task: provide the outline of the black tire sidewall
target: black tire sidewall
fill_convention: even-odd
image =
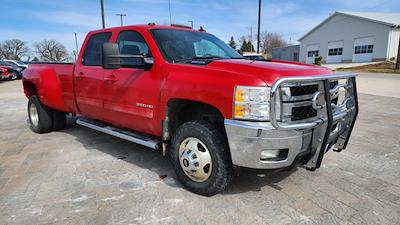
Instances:
[[[224,189],[230,183],[231,175],[229,172],[232,168],[227,146],[225,146],[221,133],[215,133],[217,132],[213,125],[203,121],[194,121],[182,125],[176,132],[172,141],[169,156],[179,180],[184,187],[198,194],[209,196],[214,195]],[[179,158],[179,148],[182,142],[189,137],[193,137],[198,139],[204,143],[208,149],[210,153],[212,161],[212,171],[210,176],[205,182],[197,182],[190,179],[181,168]]]
[[[43,133],[50,132],[52,129],[52,119],[51,110],[42,104],[37,96],[33,96],[29,98],[28,105],[28,117],[30,124],[30,126],[31,130],[37,133]],[[38,125],[36,126],[32,123],[31,118],[30,111],[30,107],[33,103],[36,107],[38,114]]]
[[[57,131],[64,130],[66,127],[66,113],[55,110],[53,110],[53,131]]]

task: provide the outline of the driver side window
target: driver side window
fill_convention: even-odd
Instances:
[[[143,55],[148,57],[152,57],[151,53],[144,39],[138,32],[134,31],[122,31],[119,35],[117,41],[117,42],[119,46],[120,53],[124,55]],[[142,66],[142,60],[139,58],[122,58],[121,61],[121,66],[125,68],[133,68]]]

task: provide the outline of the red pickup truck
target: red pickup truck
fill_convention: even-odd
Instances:
[[[33,64],[24,72],[23,83],[25,95],[29,98],[28,111],[31,128],[34,132],[41,133],[64,129],[66,125],[66,114],[76,116],[78,124],[158,150],[169,156],[179,181],[189,190],[202,195],[213,195],[225,189],[232,182],[234,166],[268,170],[287,169],[302,163],[308,170],[316,170],[320,165],[324,154],[332,147],[336,152],[345,149],[358,113],[358,105],[355,74],[335,74],[327,68],[286,61],[248,61],[222,41],[202,29],[196,30],[182,27],[149,25],[143,25],[111,28],[90,32],[84,42],[76,64]]]

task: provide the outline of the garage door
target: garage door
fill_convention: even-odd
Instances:
[[[328,50],[327,63],[340,63],[342,62],[343,46],[343,41],[336,41],[334,42],[329,42],[328,45]]]
[[[355,39],[354,44],[353,62],[371,62],[373,58],[374,44],[374,37],[368,37],[366,38],[359,38]]]
[[[315,58],[319,56],[319,44],[313,44],[315,45],[311,45],[307,46],[307,56],[306,63],[311,64],[315,62]]]

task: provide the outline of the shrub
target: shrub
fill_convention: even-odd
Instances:
[[[321,65],[322,63],[322,58],[323,60],[322,56],[318,56],[320,57],[316,57],[315,60],[314,64],[317,65]]]

